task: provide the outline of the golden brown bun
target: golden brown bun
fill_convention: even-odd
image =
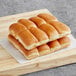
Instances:
[[[8,35],[8,39],[13,45],[14,46],[24,55],[27,59],[32,59],[38,57],[39,55],[37,48],[35,48],[31,50],[29,50],[29,51],[24,48],[21,43],[17,42],[19,41],[15,39],[12,35]]]
[[[50,50],[49,46],[47,44],[43,44],[45,45],[42,45],[38,47],[37,48],[39,52],[39,53],[42,57],[42,55],[50,54],[51,51]]]
[[[50,39],[51,40],[57,39],[59,36],[59,35],[55,28],[49,24],[43,24],[40,26],[38,27],[45,32],[48,36]]]
[[[67,32],[67,34],[71,32],[70,28],[66,25],[61,22],[57,21],[50,21],[49,24],[51,24],[59,33],[60,34],[66,34]]]
[[[50,14],[44,13],[42,13],[37,16],[43,19],[47,22],[51,21],[55,21],[53,20],[57,21],[57,18],[54,16]]]
[[[28,29],[30,29],[32,27],[37,27],[33,22],[27,19],[20,19],[18,22],[22,24]]]
[[[59,40],[55,40],[48,43],[49,48],[50,46],[51,51],[59,50],[61,47],[61,46],[58,41]]]
[[[41,26],[39,25],[44,24],[46,23],[42,18],[38,17],[33,17],[28,20],[30,20],[34,22],[37,26]]]
[[[49,41],[47,34],[43,31],[38,28],[32,27],[29,29],[34,36],[40,41],[48,40]]]
[[[66,36],[64,37],[63,37],[59,39],[58,40],[58,41],[62,47],[63,48],[64,48],[70,45],[71,44],[70,39],[70,38]]]
[[[29,50],[36,47],[36,45],[34,44],[38,43],[38,41],[35,37],[30,31],[26,30],[24,31],[23,31],[19,33],[17,38],[22,45],[27,49]]]
[[[56,40],[49,42],[48,45],[50,48],[54,48],[56,46],[60,46],[59,42],[57,41],[59,40]]]
[[[14,35],[15,36],[19,33],[25,30],[26,29],[28,29],[21,24],[19,23],[13,23],[9,28],[10,33]]]

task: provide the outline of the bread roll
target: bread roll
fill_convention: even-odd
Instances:
[[[24,31],[23,31],[20,33],[19,33],[17,38],[22,45],[28,50],[29,50],[36,47],[36,43],[38,43],[38,41],[32,33],[29,32],[31,31],[26,30]]]
[[[42,45],[38,47],[37,48],[39,52],[40,56],[48,54],[50,54],[51,51],[50,50],[49,46],[47,44],[43,44],[45,45]]]
[[[64,37],[63,37],[59,39],[58,40],[59,44],[60,42],[61,48],[63,48],[67,47],[71,44],[70,39],[70,38],[66,36]]]
[[[29,19],[34,22],[37,26],[41,26],[39,25],[44,24],[46,23],[42,18],[38,17],[33,17]]]
[[[23,24],[18,23],[14,23],[9,27],[9,31],[13,36],[17,36],[17,34],[27,29],[27,28],[22,25]]]
[[[48,45],[50,48],[51,52],[53,52],[59,50],[61,47],[60,42],[59,44],[58,40],[55,40],[50,42],[49,41]]]
[[[43,19],[47,22],[52,21],[57,21],[57,18],[54,16],[50,14],[44,13],[42,13],[37,16]]]

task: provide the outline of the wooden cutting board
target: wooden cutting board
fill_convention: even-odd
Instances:
[[[0,46],[0,76],[5,76],[3,75],[7,76],[6,75],[8,76],[13,75],[19,75],[33,72],[42,70],[50,68],[56,67],[67,64],[74,63],[76,62],[76,49],[73,49],[71,50],[58,53],[56,53],[47,58],[46,56],[46,59],[38,60],[39,61],[35,60],[37,61],[31,61],[24,64],[19,64],[7,51]],[[11,24],[14,22],[16,22],[18,19],[23,18],[27,18],[37,15],[37,14],[45,12],[45,13],[49,13],[50,12],[46,9],[40,9],[42,10],[38,10],[30,12],[23,13],[15,15],[14,15],[3,17],[0,18],[0,39],[6,37],[8,34],[8,28],[10,25]]]

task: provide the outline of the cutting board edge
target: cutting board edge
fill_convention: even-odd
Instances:
[[[74,63],[76,63],[76,58],[75,60],[76,56],[76,55],[71,55],[73,56],[64,57],[66,58],[62,57],[64,58],[57,59],[50,61],[50,60],[46,62],[34,63],[30,65],[26,66],[18,67],[13,69],[5,70],[7,71],[2,71],[1,70],[0,75],[6,75],[4,74],[10,75],[14,74],[18,75],[31,73],[34,72],[43,70],[57,67],[69,64]],[[49,65],[50,62],[52,64]],[[69,60],[67,59],[70,58]],[[63,61],[64,61],[64,62],[63,63]],[[48,66],[47,64],[48,63]],[[46,67],[46,65],[47,65],[47,66]],[[14,72],[14,70],[15,70],[15,71]]]

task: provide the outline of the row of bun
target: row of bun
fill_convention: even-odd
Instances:
[[[29,18],[30,19],[21,19],[17,21],[19,22],[11,24],[9,28],[9,32],[8,39],[22,54],[27,58],[25,59],[31,59],[41,56],[48,54],[49,54],[58,50],[66,47],[70,45],[70,41],[69,37],[66,36],[69,35],[71,32],[70,28],[65,24],[59,21],[58,20],[56,17],[50,14],[44,13],[40,13],[42,14],[38,14],[37,16]]]

